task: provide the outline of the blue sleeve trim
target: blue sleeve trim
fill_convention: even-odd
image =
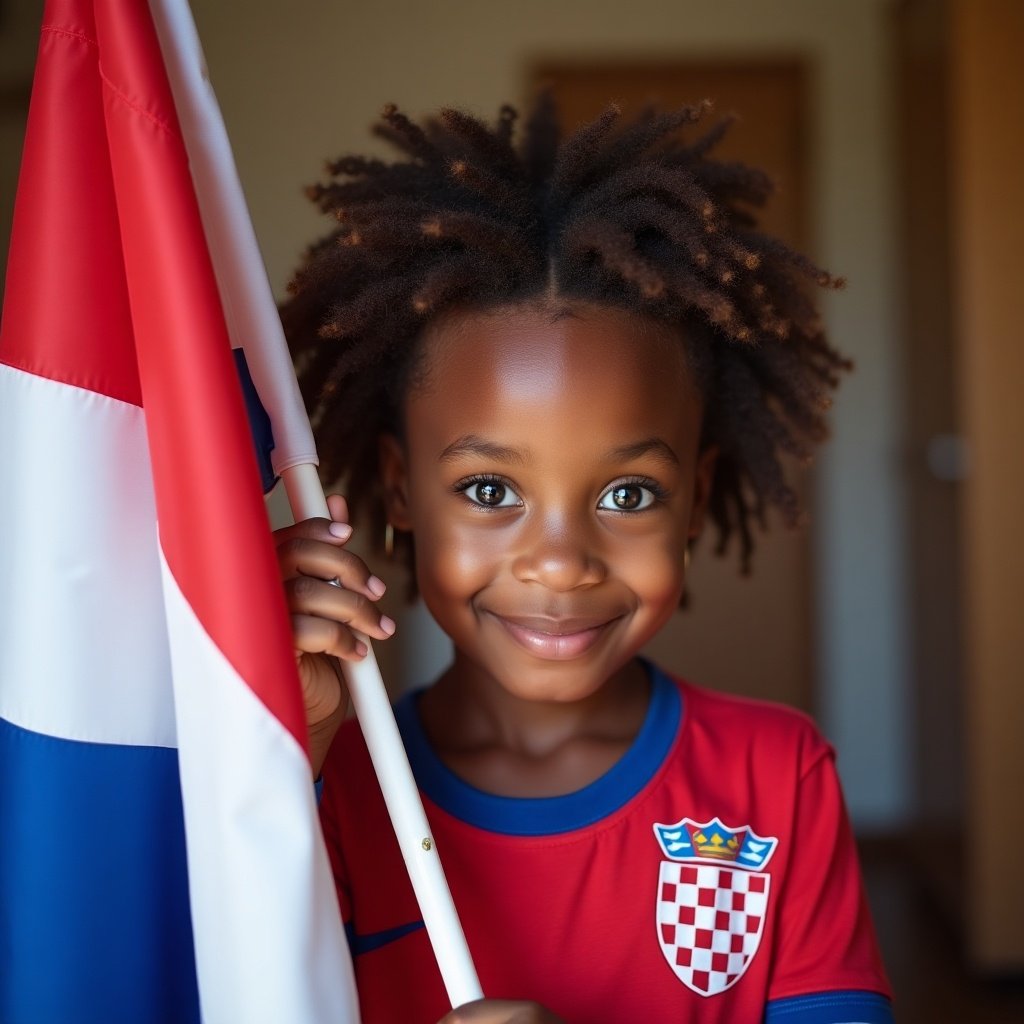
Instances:
[[[355,957],[373,951],[424,927],[424,922],[420,920],[390,929],[365,935],[358,935],[353,924],[349,922],[344,925],[351,953]]]
[[[767,1004],[764,1024],[893,1024],[894,1020],[890,1001],[878,993],[862,991],[833,991],[772,1001]]]
[[[318,807],[322,798],[324,784],[323,777],[321,776],[314,781],[315,796]]]

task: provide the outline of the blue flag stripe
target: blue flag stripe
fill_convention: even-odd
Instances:
[[[250,431],[260,473],[263,493],[268,494],[278,482],[272,464],[272,454],[275,446],[271,421],[254,384],[244,350],[239,348],[233,350],[235,365],[242,391]]]
[[[75,1024],[172,1021],[187,1024],[199,1021],[177,756],[171,748],[75,742],[32,732],[0,719],[0,894],[0,1019],[7,1024],[46,1024],[67,1021],[68,1007],[75,1007]]]

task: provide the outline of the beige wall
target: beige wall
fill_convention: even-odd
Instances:
[[[1024,156],[1024,75],[1024,6],[1017,0],[957,0],[951,30],[954,41],[953,74],[954,272],[957,279],[961,414],[973,461],[965,492],[964,572],[966,581],[969,774],[969,816],[965,839],[971,876],[967,911],[970,950],[980,966],[992,970],[1024,966],[1024,878],[1019,857],[1024,845],[1024,627],[1024,546],[1020,543],[1024,515],[1024,342],[1024,290],[1021,285],[1021,241],[1024,236],[1024,205],[1020,194]]]

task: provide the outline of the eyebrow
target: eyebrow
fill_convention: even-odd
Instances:
[[[641,441],[623,446],[614,450],[611,454],[611,458],[615,460],[626,461],[639,458],[648,455],[673,467],[680,465],[680,460],[672,448],[663,439],[653,437]]]
[[[446,447],[439,456],[439,462],[445,463],[457,461],[467,456],[477,456],[508,464],[523,464],[526,460],[525,453],[518,450],[490,442],[476,435],[465,435]]]
[[[527,461],[528,453],[520,450],[490,442],[476,435],[465,435],[446,447],[439,456],[439,462],[444,463],[454,462],[469,456],[481,457],[508,464],[521,465]],[[671,447],[662,439],[654,437],[616,448],[609,453],[609,461],[628,461],[648,455],[673,467],[680,465],[678,457]]]

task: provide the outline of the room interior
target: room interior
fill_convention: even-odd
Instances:
[[[1024,511],[1019,441],[1024,438],[1022,292],[1013,272],[1024,220],[1018,170],[1024,163],[1024,6],[1015,0],[663,0],[488,3],[385,0],[365,5],[251,0],[243,6],[193,0],[193,8],[273,289],[281,295],[299,252],[323,230],[301,194],[327,158],[349,150],[375,150],[367,127],[387,100],[416,115],[453,104],[490,118],[504,101],[523,103],[541,83],[552,85],[568,124],[586,121],[612,99],[628,111],[649,100],[669,105],[711,98],[711,116],[739,115],[721,153],[767,167],[779,186],[764,223],[849,283],[823,300],[832,340],[857,364],[831,411],[833,438],[813,467],[795,478],[808,515],[804,530],[770,532],[748,579],[702,544],[694,561],[691,605],[649,652],[666,666],[709,686],[792,704],[812,714],[835,747],[901,1021],[1024,1022],[1024,876],[1015,853],[1024,845],[1024,743],[1024,630],[1024,553],[1015,540]],[[0,0],[0,273],[4,262],[41,7],[31,0]],[[399,636],[378,653],[392,692],[429,680],[448,656],[444,640],[423,610],[391,601]],[[275,523],[287,515],[278,494],[268,506]],[[380,575],[401,582],[397,568],[384,566]]]

